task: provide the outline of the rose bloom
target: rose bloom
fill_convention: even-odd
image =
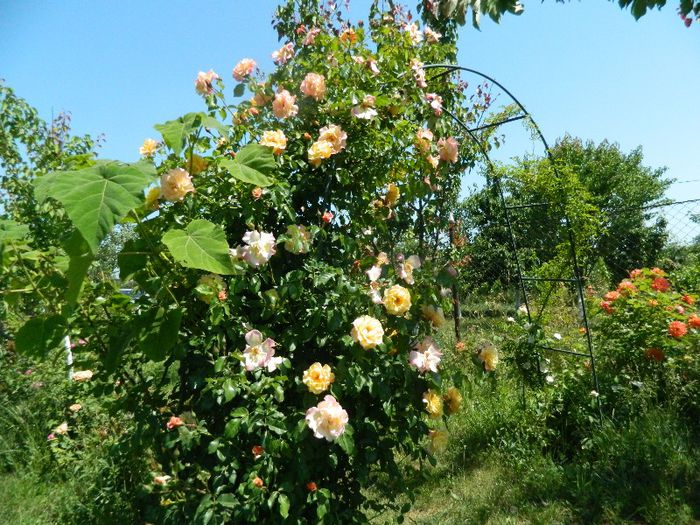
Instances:
[[[650,270],[650,272],[653,274],[659,276],[663,276],[665,275],[665,271],[657,267],[655,267]]]
[[[310,482],[306,484],[306,487],[308,491],[313,492],[317,490],[317,486],[315,482]]]
[[[261,457],[264,452],[264,448],[260,445],[257,445],[252,447],[251,451],[254,457],[254,459],[259,459],[257,458]]]
[[[397,275],[402,279],[408,284],[414,284],[413,270],[421,267],[421,263],[420,258],[416,255],[412,255],[402,263],[399,263],[397,270]]]
[[[273,113],[277,118],[284,119],[297,115],[298,111],[298,106],[295,104],[296,96],[290,94],[290,92],[284,89],[280,89],[277,93],[272,103]]]
[[[224,301],[228,298],[228,294],[226,290],[224,289],[225,290],[220,290],[217,295],[218,300],[223,302]]]
[[[363,100],[359,105],[354,106],[351,110],[351,115],[356,118],[367,120],[370,120],[378,115],[378,113],[374,108],[375,101],[375,97],[371,95],[366,95]]]
[[[166,424],[167,429],[170,430],[181,426],[185,424],[184,423],[183,420],[179,417],[175,416],[171,416],[169,420]]]
[[[637,292],[637,288],[636,287],[632,282],[627,280],[624,280],[619,283],[617,290],[618,292],[628,294],[632,294]]]
[[[303,382],[308,388],[311,393],[315,394],[319,394],[327,390],[334,381],[335,377],[329,365],[322,365],[318,362],[314,362],[303,374]]]
[[[253,107],[261,107],[267,104],[273,97],[266,95],[264,92],[260,91],[256,92],[250,102]]]
[[[445,451],[447,447],[449,438],[449,434],[445,431],[437,430],[429,430],[429,440],[428,451],[432,454],[439,453]]]
[[[315,73],[308,73],[303,80],[300,86],[300,91],[305,95],[319,101],[324,98],[326,91],[325,77],[323,75]]]
[[[432,43],[437,43],[442,36],[443,35],[431,29],[430,27],[426,26],[424,29],[424,34],[427,42]]]
[[[617,299],[621,296],[620,292],[616,291],[609,291],[603,296],[606,301],[613,301]]]
[[[384,252],[380,252],[377,256],[376,260],[376,264],[380,266],[381,266],[385,265],[389,263],[388,255]]]
[[[380,74],[380,71],[377,65],[377,61],[375,59],[371,58],[365,62],[365,66],[369,69],[371,73],[375,76]]]
[[[326,141],[330,143],[333,149],[332,153],[337,154],[346,147],[347,133],[343,131],[341,127],[337,125],[332,124],[319,129],[319,141]]]
[[[600,304],[601,309],[603,309],[607,314],[611,314],[613,311],[610,301],[602,301]]]
[[[327,224],[331,223],[334,217],[333,213],[329,211],[325,211],[322,216],[322,221]]]
[[[461,406],[462,401],[462,397],[460,391],[455,387],[453,386],[448,389],[447,393],[443,397],[445,403],[447,407],[446,411],[449,416],[457,412]]]
[[[323,401],[319,402],[316,407],[312,407],[307,410],[305,418],[308,426],[313,432],[316,438],[324,438],[328,441],[333,441],[339,438],[344,432],[349,419],[347,413],[332,395],[326,395]]]
[[[439,350],[434,340],[430,337],[425,337],[422,341],[415,346],[416,350],[414,350],[409,353],[409,364],[420,372],[423,373],[429,372],[437,373],[437,367],[440,363],[442,354]]]
[[[355,342],[357,342],[366,350],[374,348],[378,345],[382,344],[383,340],[384,331],[379,320],[367,315],[364,315],[357,318],[353,321],[353,327],[350,334]]]
[[[425,70],[423,69],[424,63],[414,57],[410,62],[409,66],[413,73],[413,77],[416,84],[418,88],[423,89],[427,87],[426,76]]]
[[[268,262],[271,257],[276,253],[276,242],[274,237],[271,233],[254,231],[247,231],[244,235],[242,239],[248,246],[240,247],[240,252],[244,260],[252,267],[257,267]]]
[[[389,314],[399,316],[404,314],[411,308],[411,298],[409,290],[399,285],[395,285],[384,291],[384,304],[386,309]]]
[[[78,403],[75,403],[71,405],[70,404],[69,409],[70,411],[75,413],[81,410],[82,409],[82,405]]]
[[[453,163],[457,162],[458,154],[458,148],[459,144],[454,137],[450,137],[446,139],[444,138],[439,140],[437,144],[439,153],[439,157],[441,161]]]
[[[273,153],[278,155],[282,153],[285,149],[287,144],[287,139],[283,131],[277,130],[271,131],[269,130],[264,132],[259,144],[265,146],[273,148]]]
[[[423,402],[425,405],[425,409],[429,415],[433,418],[438,418],[442,416],[443,410],[443,402],[442,398],[439,393],[431,389],[423,394]]]
[[[643,273],[641,269],[634,269],[630,271],[630,278],[634,280],[635,279],[636,279],[643,274],[641,273]]]
[[[423,39],[423,35],[418,28],[416,23],[408,23],[404,25],[403,29],[408,35],[411,41],[415,45],[421,43]]]
[[[292,43],[287,43],[278,50],[272,53],[272,57],[275,64],[280,65],[286,64],[294,55],[294,48]]]
[[[499,360],[498,352],[496,348],[492,345],[488,345],[480,351],[478,355],[478,359],[480,360],[483,365],[485,371],[490,372],[495,370],[498,364]]]
[[[312,45],[314,42],[316,38],[321,31],[321,29],[319,28],[315,28],[315,27],[310,30],[307,33],[302,44],[306,46],[308,45]]]
[[[65,435],[67,434],[69,430],[67,422],[63,422],[57,427],[53,430],[54,433],[60,435]]]
[[[383,300],[379,290],[380,286],[377,281],[370,282],[370,287],[369,294],[373,304],[383,304]],[[380,268],[378,267],[372,267],[375,268]]]
[[[439,159],[432,155],[426,156],[426,160],[430,165],[433,169],[437,169],[439,165]]]
[[[430,151],[431,143],[434,137],[433,133],[429,129],[425,128],[420,128],[416,134],[416,138],[414,143],[416,147],[422,154],[426,154]]]
[[[253,485],[258,488],[262,488],[264,487],[264,483],[262,479],[260,477],[256,476],[252,481]]]
[[[342,42],[347,42],[351,44],[356,43],[358,39],[357,35],[353,29],[350,28],[346,29],[340,34],[339,39]]]
[[[233,72],[233,77],[236,81],[241,82],[245,80],[249,76],[252,74],[257,64],[253,59],[248,58],[244,58],[234,67]]]
[[[161,190],[161,194],[166,200],[173,201],[182,201],[187,193],[195,191],[190,174],[182,168],[174,168],[161,175],[160,182]]]
[[[73,381],[80,382],[90,380],[93,376],[93,372],[90,370],[87,370],[83,371],[78,371],[74,373],[72,377]]]
[[[700,317],[694,314],[692,314],[688,319],[688,325],[692,328],[696,329],[700,328]]]
[[[687,334],[687,328],[684,322],[678,321],[672,321],[669,326],[668,331],[669,335],[675,338],[679,338]]]
[[[665,357],[663,352],[659,349],[655,348],[650,348],[645,351],[645,357],[650,360],[653,360],[659,362],[663,361],[664,357]]]
[[[693,305],[695,303],[695,299],[691,296],[686,294],[681,297],[681,301],[689,305]]]
[[[427,93],[426,96],[426,100],[429,104],[433,111],[435,116],[440,116],[442,113],[442,97],[434,93]]]
[[[244,361],[240,363],[248,371],[252,371],[258,368],[266,367],[269,373],[275,371],[283,359],[280,357],[273,357],[275,353],[274,347],[278,344],[270,338],[263,340],[263,334],[257,330],[252,330],[246,333],[245,338],[247,346],[243,352]]]
[[[207,72],[200,71],[197,76],[195,80],[195,87],[198,94],[205,95],[210,95],[213,91],[213,82],[220,78],[212,69]]]
[[[257,187],[252,190],[251,191],[251,195],[254,200],[257,200],[261,198],[263,191],[261,187]]]
[[[665,292],[669,290],[670,286],[670,282],[666,278],[662,277],[656,277],[652,283],[651,288],[656,291]]]
[[[140,155],[145,157],[149,157],[153,156],[156,152],[158,147],[158,142],[155,140],[150,138],[146,138],[143,143],[139,150]]]
[[[171,476],[167,475],[158,475],[160,476],[155,476],[153,480],[154,484],[162,486],[166,485],[172,478]]]
[[[324,140],[320,140],[313,143],[311,147],[308,150],[308,162],[314,167],[318,167],[323,159],[329,158],[334,152],[333,144],[331,142]]]
[[[374,282],[378,280],[381,275],[382,271],[382,270],[381,266],[373,265],[370,269],[365,272],[369,278],[370,282]]]

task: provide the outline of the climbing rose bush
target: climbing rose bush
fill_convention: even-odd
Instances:
[[[447,444],[446,419],[460,408],[459,374],[443,368],[435,331],[445,323],[446,293],[456,277],[448,237],[449,212],[459,194],[461,173],[472,164],[474,152],[454,138],[453,122],[444,120],[444,107],[469,125],[488,107],[452,74],[432,78],[424,64],[450,62],[457,50],[399,8],[385,14],[373,9],[367,25],[351,25],[336,11],[293,0],[280,8],[274,24],[284,42],[271,56],[278,67],[267,77],[256,67],[263,57],[241,58],[227,79],[212,70],[193,73],[195,90],[202,98],[203,109],[154,126],[162,140],[147,139],[140,148],[141,163],[94,162],[81,170],[53,173],[37,180],[37,197],[63,206],[73,225],[61,248],[65,262],[57,271],[55,294],[65,294],[62,303],[46,304],[46,313],[28,322],[17,335],[17,350],[46,356],[66,332],[87,342],[74,353],[92,369],[73,375],[134,422],[118,438],[138,450],[152,474],[144,506],[145,520],[163,523],[364,523],[373,512],[396,507],[396,494],[405,493],[404,474]],[[110,282],[85,282],[85,274],[100,242],[118,223],[134,223],[136,236],[126,243],[118,259],[121,279],[133,284],[127,297]],[[497,357],[483,355],[486,369],[495,369]]]

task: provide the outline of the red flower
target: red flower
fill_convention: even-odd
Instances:
[[[607,292],[604,296],[605,301],[613,301],[619,298],[622,295],[617,291],[609,291],[611,292]]]
[[[334,216],[332,212],[328,211],[327,211],[323,213],[322,217],[323,223],[324,221],[327,225],[328,224],[332,221]]]
[[[670,282],[666,278],[660,277],[656,277],[651,286],[653,290],[661,292],[666,292],[670,287]]]
[[[618,286],[617,291],[623,293],[635,293],[637,290],[636,286],[630,281],[626,280],[624,280],[620,282]]]
[[[681,297],[681,301],[682,301],[689,305],[693,305],[695,303],[695,299],[691,296],[686,294]]]
[[[648,348],[645,353],[645,357],[649,359],[649,360],[653,360],[659,362],[663,361],[664,357],[665,357],[663,352],[659,349],[655,348]]]
[[[184,423],[182,419],[176,416],[171,416],[169,420],[166,425],[167,429],[169,430],[173,430],[171,429],[176,428],[183,425]]]
[[[600,306],[606,313],[611,314],[613,311],[613,309],[610,301],[601,301]]]
[[[694,329],[700,328],[700,317],[699,317],[693,313],[688,319],[688,325],[692,328],[696,328]]]
[[[306,488],[311,492],[313,492],[317,490],[317,486],[315,482],[310,482],[306,484]]]
[[[261,456],[264,452],[264,448],[259,445],[255,445],[257,446],[252,447],[252,453],[256,459]]]
[[[687,333],[687,328],[684,322],[678,321],[672,321],[669,326],[668,332],[671,336],[675,338],[679,338],[683,336]]]

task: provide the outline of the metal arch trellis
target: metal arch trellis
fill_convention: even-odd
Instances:
[[[517,273],[519,286],[527,313],[528,322],[532,323],[532,315],[525,282],[532,281],[564,282],[576,285],[588,353],[577,352],[568,349],[552,347],[540,344],[535,345],[544,350],[582,357],[589,359],[595,391],[600,392],[593,346],[585,301],[583,275],[578,261],[575,238],[568,215],[565,209],[563,219],[569,246],[574,278],[548,278],[523,275],[522,266],[510,211],[517,208],[539,206],[547,206],[547,203],[508,206],[499,177],[492,177],[500,198],[510,239],[512,253]],[[445,69],[431,78],[431,81],[458,71],[468,72],[484,79],[499,87],[519,108],[520,114],[495,122],[471,128],[449,109],[443,107],[443,112],[450,116],[455,123],[466,133],[476,145],[486,161],[488,172],[493,174],[494,166],[484,145],[475,134],[479,131],[500,126],[512,122],[527,119],[535,130],[544,147],[549,162],[556,176],[561,176],[548,144],[538,125],[520,101],[503,85],[491,77],[474,69],[452,64],[425,64],[423,69]],[[539,321],[551,293],[551,288],[537,317]],[[597,397],[599,411],[600,403]]]

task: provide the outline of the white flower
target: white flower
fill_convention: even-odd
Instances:
[[[276,246],[275,237],[270,233],[254,231],[247,231],[244,235],[242,239],[248,246],[238,247],[233,255],[243,258],[250,266],[257,267],[267,262],[276,252]]]
[[[399,264],[397,268],[397,275],[402,279],[408,284],[414,284],[413,274],[413,270],[421,267],[421,263],[420,258],[416,255],[412,255],[402,263]]]
[[[509,317],[506,318],[506,321],[511,324],[516,322],[516,320],[514,318],[509,316]]]
[[[345,432],[345,427],[349,420],[347,413],[332,395],[326,395],[323,401],[319,402],[316,407],[312,407],[307,410],[305,418],[308,426],[313,432],[316,438],[324,438],[328,441],[333,441],[339,438]]]
[[[375,101],[375,97],[371,95],[366,95],[363,100],[359,105],[354,106],[351,110],[351,115],[357,118],[361,119],[370,120],[378,115],[378,113],[374,108]]]
[[[422,341],[415,346],[416,350],[411,351],[409,355],[409,364],[422,373],[430,371],[436,373],[437,373],[437,367],[440,363],[442,354],[434,341],[431,337],[425,337]]]
[[[555,381],[555,380],[554,376],[550,375],[548,375],[545,377],[545,381],[549,384],[553,384]]]
[[[521,315],[527,315],[528,311],[527,306],[524,304],[522,304],[518,309],[518,314]]]
[[[245,336],[247,345],[243,353],[244,361],[241,363],[249,372],[258,368],[266,367],[269,373],[277,369],[278,365],[282,362],[283,358],[279,357],[273,357],[275,352],[274,349],[277,343],[273,340],[269,338],[263,340],[263,334],[257,330],[250,330]]]
[[[437,43],[442,36],[442,34],[435,31],[430,28],[431,27],[426,26],[424,29],[424,33],[426,41],[430,43]]]
[[[379,304],[383,304],[383,300],[382,296],[380,292],[380,285],[375,281],[370,282],[370,289],[369,294],[373,303],[378,305]]]
[[[382,270],[381,266],[373,265],[370,269],[365,272],[369,278],[370,282],[374,282],[378,280],[381,275],[382,271]]]
[[[562,335],[559,333],[553,333],[553,338],[560,341],[561,339],[562,341]]]
[[[423,35],[418,28],[417,23],[412,23],[410,24],[406,23],[403,28],[405,32],[407,32],[413,44],[419,44],[423,39]]]
[[[599,397],[599,392],[595,390],[592,390],[590,393],[591,396],[595,398]]]

